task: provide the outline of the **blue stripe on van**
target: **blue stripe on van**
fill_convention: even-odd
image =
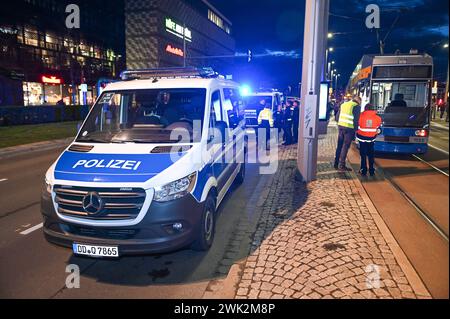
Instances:
[[[54,177],[59,180],[64,180],[86,182],[98,182],[111,183],[122,182],[126,183],[137,182],[145,182],[157,175],[169,167],[174,163],[170,154],[106,154],[78,153],[67,151],[63,153],[56,166]],[[184,153],[176,158],[179,159],[187,153]]]

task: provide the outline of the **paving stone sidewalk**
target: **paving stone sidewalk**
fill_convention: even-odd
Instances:
[[[336,144],[335,129],[331,128],[326,138],[320,140],[319,153],[318,180],[307,185],[294,181],[296,166],[296,146],[286,147],[280,151],[280,166],[269,187],[269,191],[252,244],[251,251],[243,265],[241,277],[237,286],[236,299],[275,298],[314,299],[323,298],[429,298],[429,295],[419,296],[415,293],[382,234],[378,228],[355,182],[356,178],[353,173],[337,173],[331,165]]]

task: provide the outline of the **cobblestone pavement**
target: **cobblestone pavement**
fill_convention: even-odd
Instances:
[[[279,170],[272,180],[266,199],[262,206],[262,211],[258,226],[251,244],[251,252],[242,266],[241,277],[238,284],[236,298],[241,299],[292,298],[296,299],[329,298],[430,298],[416,295],[376,224],[357,187],[351,174],[342,174],[335,171],[331,164],[336,144],[334,130],[324,139],[320,140],[319,155],[318,180],[307,185],[293,181],[296,168],[296,146],[281,149]]]

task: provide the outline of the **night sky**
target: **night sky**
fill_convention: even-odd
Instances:
[[[408,53],[411,48],[418,49],[420,53],[426,52],[434,57],[436,78],[441,81],[446,81],[448,50],[443,48],[444,43],[448,43],[449,5],[447,0],[331,0],[329,30],[336,34],[329,42],[329,46],[336,48],[331,58],[336,61],[336,67],[341,74],[340,86],[345,86],[350,75],[363,54],[380,53],[375,32],[367,29],[365,25],[366,14],[365,9],[367,4],[378,4],[381,9],[381,27],[380,34],[382,38],[391,30],[386,42],[385,53],[393,53],[398,49],[403,53]],[[231,20],[238,53],[245,53],[250,48],[255,56],[254,61],[249,63],[243,58],[236,59],[236,80],[247,83],[253,86],[276,87],[283,89],[289,85],[295,86],[301,79],[303,37],[305,2],[300,0],[208,0],[212,4]],[[397,23],[391,28],[398,16]]]

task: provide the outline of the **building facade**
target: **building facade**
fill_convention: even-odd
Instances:
[[[16,0],[3,4],[0,13],[0,105],[20,105],[67,104],[91,104],[98,94],[97,83],[102,79],[108,80],[116,78],[125,67],[125,51],[124,0]],[[80,10],[80,29],[70,29],[66,28],[66,19],[70,13],[66,13],[66,9],[69,4],[77,4]]]
[[[128,69],[137,69],[163,67],[202,66],[210,66],[222,74],[228,74],[234,59],[232,57],[235,53],[235,41],[232,35],[232,23],[206,0],[125,0],[126,50]]]

